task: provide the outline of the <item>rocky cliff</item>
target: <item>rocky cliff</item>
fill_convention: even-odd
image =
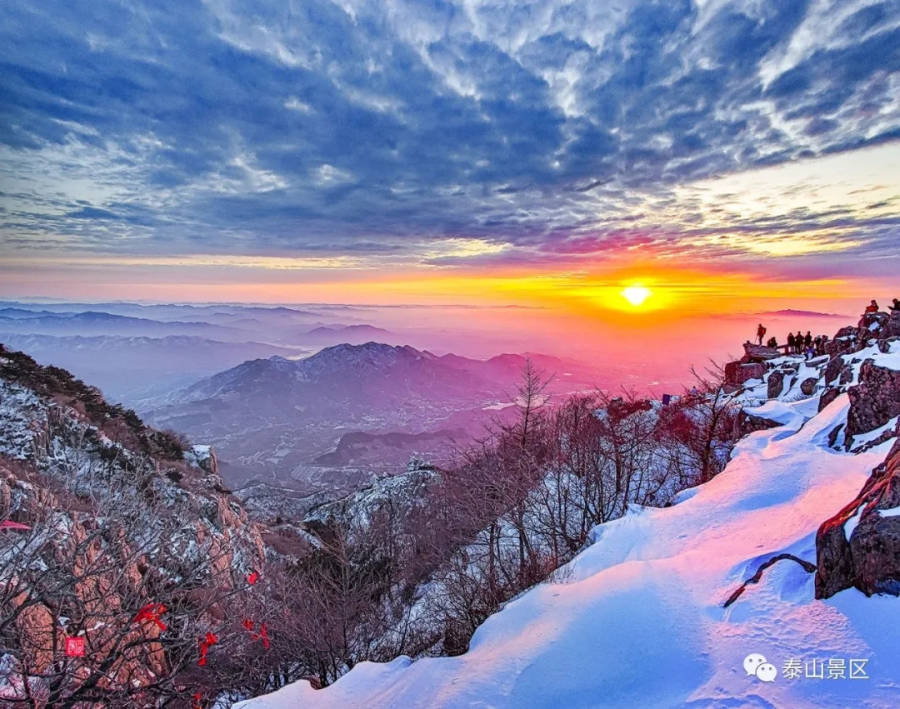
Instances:
[[[727,382],[734,390],[743,389],[748,399],[794,401],[818,396],[818,411],[822,411],[844,394],[850,403],[845,420],[837,421],[827,436],[831,447],[858,453],[898,440],[884,462],[876,468],[858,496],[836,515],[822,523],[817,536],[816,596],[825,599],[852,586],[868,595],[885,594],[900,595],[900,415],[900,318],[883,313],[866,315],[857,325],[842,328],[825,346],[825,355],[810,360],[797,356],[781,356],[777,351],[747,345],[744,358],[725,367]],[[738,420],[744,433],[779,425],[779,422],[744,413]]]
[[[59,368],[38,366],[29,356],[0,347],[0,663],[0,689],[6,699],[18,701],[33,697],[35,707],[56,702],[110,702],[110,706],[145,706],[184,693],[176,678],[197,661],[197,638],[220,627],[223,609],[246,585],[245,578],[264,562],[263,529],[249,519],[240,503],[222,484],[214,452],[209,447],[188,445],[176,435],[149,428],[131,411],[107,403],[98,392]]]

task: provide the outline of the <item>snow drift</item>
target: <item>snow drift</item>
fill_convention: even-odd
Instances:
[[[900,644],[900,598],[867,597],[852,588],[826,601],[814,600],[814,577],[790,561],[774,566],[726,610],[723,601],[769,557],[787,552],[814,563],[816,528],[857,494],[874,467],[884,460],[890,440],[857,454],[829,448],[829,434],[846,419],[851,402],[844,393],[817,414],[818,398],[771,401],[749,413],[781,422],[782,426],[754,433],[740,441],[726,470],[706,485],[682,493],[677,504],[667,509],[633,509],[623,518],[595,528],[592,544],[555,577],[558,581],[540,585],[510,603],[478,629],[465,656],[411,661],[404,657],[387,664],[362,663],[324,691],[301,681],[274,693],[242,703],[243,709],[461,707],[535,709],[539,708],[614,707],[668,708],[787,707],[794,709],[895,708],[900,696],[900,671],[896,667],[896,649]],[[778,679],[768,684],[745,672],[742,660],[751,653],[762,653],[778,670]],[[845,679],[829,677],[829,661],[846,665]],[[849,678],[850,659],[859,660],[866,677]],[[799,678],[784,672],[788,663],[801,668]]]

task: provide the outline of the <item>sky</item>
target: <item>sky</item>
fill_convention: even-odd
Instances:
[[[870,297],[893,298],[900,251],[900,0],[666,0],[519,0],[203,0],[5,0],[0,31],[0,296],[193,301],[515,304],[548,307],[608,319],[787,308],[856,313]],[[637,309],[620,294],[638,283],[653,294]]]

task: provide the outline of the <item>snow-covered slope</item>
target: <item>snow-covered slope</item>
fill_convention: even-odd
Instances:
[[[739,443],[726,470],[706,485],[683,493],[673,508],[639,510],[595,529],[594,542],[551,582],[532,589],[485,622],[473,638],[470,651],[460,657],[360,664],[329,688],[316,691],[303,681],[240,705],[248,709],[349,709],[467,707],[524,709],[593,707],[690,708],[892,709],[900,705],[900,676],[895,648],[900,647],[900,598],[866,597],[852,588],[826,601],[814,600],[813,577],[789,560],[772,567],[727,610],[722,605],[733,590],[771,556],[787,551],[814,563],[816,528],[856,495],[874,467],[884,460],[890,441],[857,455],[828,447],[829,433],[848,418],[849,398],[844,393],[817,415],[818,397],[770,403],[755,413],[779,419],[783,426],[753,433]],[[777,680],[767,684],[743,671],[743,659],[751,653],[762,653],[778,670]],[[844,661],[846,679],[807,679],[806,666],[828,669],[829,660]],[[850,660],[865,660],[866,679],[849,679]],[[790,679],[783,674],[786,662],[800,661],[801,677]]]

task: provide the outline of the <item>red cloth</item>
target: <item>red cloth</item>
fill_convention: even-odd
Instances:
[[[160,617],[167,609],[165,605],[156,603],[150,603],[143,607],[136,616],[133,622],[139,622],[148,620],[156,624],[161,632],[166,630],[167,626],[162,621]]]
[[[247,576],[247,580],[250,585],[255,585],[258,580],[259,580],[260,576],[258,572],[254,570]]]
[[[207,654],[209,648],[218,643],[218,638],[215,634],[208,632],[205,637],[200,640],[200,658],[198,662],[198,666],[205,666],[207,661]]]
[[[270,644],[267,632],[267,625],[264,621],[261,625],[259,634],[255,632],[255,625],[254,621],[247,619],[243,619],[243,627],[252,633],[253,640],[262,640],[265,649],[267,650],[270,648]]]
[[[0,522],[0,529],[7,529],[21,531],[27,531],[31,529],[29,526],[7,520]]]

